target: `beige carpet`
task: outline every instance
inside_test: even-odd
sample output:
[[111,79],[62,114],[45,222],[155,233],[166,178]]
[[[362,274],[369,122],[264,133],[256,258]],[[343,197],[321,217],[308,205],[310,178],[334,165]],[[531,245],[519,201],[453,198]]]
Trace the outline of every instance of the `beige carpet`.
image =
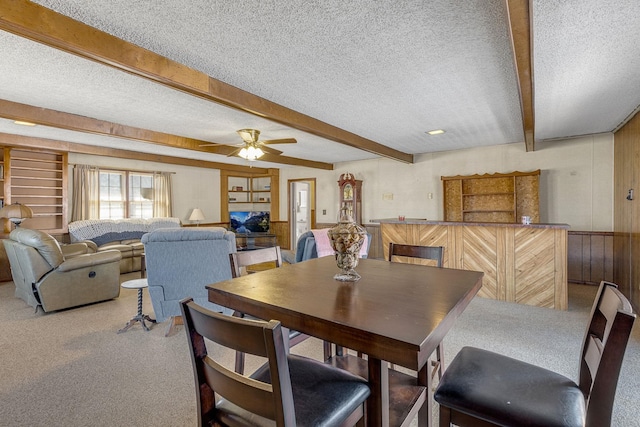
[[[124,334],[115,334],[137,311],[136,291],[122,291],[119,299],[51,314],[36,313],[22,301],[13,297],[14,285],[9,282],[0,284],[0,426],[196,426],[195,398],[192,373],[183,328],[179,327],[178,334],[164,338],[165,324],[158,325],[146,333],[137,324]],[[448,361],[462,345],[474,345],[502,352],[552,369],[574,378],[577,374],[578,353],[595,288],[571,285],[570,311],[562,312],[475,298],[444,342]],[[614,426],[640,426],[637,414],[637,395],[640,390],[640,331],[636,324],[623,368],[614,413]],[[323,352],[319,340],[310,339],[295,347],[293,352],[319,358]],[[148,293],[144,293],[144,312],[153,315]],[[231,365],[233,356],[230,352],[217,350],[226,363]],[[137,273],[122,276],[123,280],[140,277]],[[248,361],[250,368],[260,363],[256,359]]]

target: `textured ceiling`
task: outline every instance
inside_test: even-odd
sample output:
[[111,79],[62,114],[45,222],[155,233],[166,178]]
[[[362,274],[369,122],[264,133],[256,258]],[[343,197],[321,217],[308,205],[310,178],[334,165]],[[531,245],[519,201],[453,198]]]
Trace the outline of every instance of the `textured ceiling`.
[[612,131],[640,105],[640,2],[636,0],[593,0],[551,1],[535,0],[533,9],[535,97],[537,139],[548,139]]
[[[297,1],[153,0],[143,1],[37,0],[36,3],[203,72],[214,78],[363,137],[411,154],[524,141],[516,73],[504,0],[435,1]],[[287,156],[332,163],[377,157],[372,154],[174,90],[124,72],[0,31],[0,58],[11,58],[0,62],[0,99],[36,106],[167,133],[226,144],[240,143],[235,129],[257,127],[265,139],[296,137],[298,144],[276,146]],[[534,0],[532,12],[535,125],[536,140],[612,131],[640,104],[640,24],[640,2],[633,0],[580,0],[557,2]],[[0,119],[0,131],[186,157],[182,150],[44,127],[24,128]],[[241,164],[244,160],[192,151],[187,157]],[[424,132],[442,127],[446,134],[430,138]]]

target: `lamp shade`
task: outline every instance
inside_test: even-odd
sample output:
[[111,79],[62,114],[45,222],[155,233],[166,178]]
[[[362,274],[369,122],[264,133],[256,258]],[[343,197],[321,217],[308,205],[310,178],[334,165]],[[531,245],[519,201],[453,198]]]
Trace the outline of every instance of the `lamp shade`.
[[152,200],[153,198],[153,188],[141,188],[140,190],[140,194],[143,199],[148,200]]
[[0,218],[8,218],[12,222],[17,225],[18,225],[25,219],[33,217],[33,211],[28,206],[17,203],[7,205],[0,209]]
[[190,221],[201,221],[205,219],[204,215],[201,209],[197,208],[194,208],[189,218]]

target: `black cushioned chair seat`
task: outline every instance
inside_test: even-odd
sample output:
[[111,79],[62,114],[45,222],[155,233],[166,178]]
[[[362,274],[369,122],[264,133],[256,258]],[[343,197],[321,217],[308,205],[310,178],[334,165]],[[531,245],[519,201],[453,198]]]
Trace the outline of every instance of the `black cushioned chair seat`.
[[[292,386],[297,426],[312,426],[319,427],[340,426],[345,420],[369,395],[370,391],[366,380],[343,370],[332,367],[315,360],[293,355],[288,355],[288,362]],[[228,402],[220,401],[217,406],[218,416],[230,425],[242,426],[247,425],[274,425],[271,420],[266,420],[244,410]],[[255,379],[263,382],[270,383],[270,374],[268,364],[265,364],[250,376]]]
[[[445,406],[501,426],[528,426],[561,427],[583,426],[585,415],[585,404],[583,395],[575,382],[563,376],[543,368],[495,353],[472,347],[464,347],[446,370],[434,397],[437,402]],[[475,402],[471,406],[468,402]]]

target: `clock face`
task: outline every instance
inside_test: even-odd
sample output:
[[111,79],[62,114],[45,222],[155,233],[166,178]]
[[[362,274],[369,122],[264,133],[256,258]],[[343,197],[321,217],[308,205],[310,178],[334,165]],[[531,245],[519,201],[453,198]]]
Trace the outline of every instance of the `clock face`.
[[343,200],[353,200],[353,189],[352,185],[347,183],[343,188]]

